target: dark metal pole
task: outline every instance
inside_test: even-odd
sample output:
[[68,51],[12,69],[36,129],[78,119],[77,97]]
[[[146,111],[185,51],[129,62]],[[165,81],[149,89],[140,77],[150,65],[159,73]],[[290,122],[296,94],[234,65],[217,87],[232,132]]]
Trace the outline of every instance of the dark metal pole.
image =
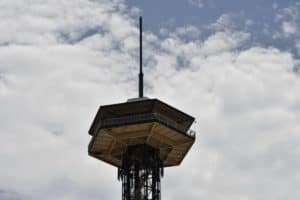
[[140,15],[139,21],[140,37],[140,65],[139,80],[139,97],[142,98],[143,96],[143,64],[142,49],[142,18]]

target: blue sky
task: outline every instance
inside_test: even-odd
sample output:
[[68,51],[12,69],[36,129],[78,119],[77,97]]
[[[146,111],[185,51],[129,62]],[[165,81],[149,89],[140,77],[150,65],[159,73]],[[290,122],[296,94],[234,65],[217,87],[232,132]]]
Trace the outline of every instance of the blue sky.
[[[129,0],[125,3],[130,7],[135,7],[139,8],[146,21],[145,22],[145,28],[159,34],[160,28],[167,28],[171,30],[179,26],[193,25],[199,27],[203,33],[203,37],[208,35],[213,31],[208,29],[208,26],[218,20],[223,15],[228,15],[234,28],[238,30],[250,32],[251,34],[251,44],[256,43],[265,46],[273,46],[287,50],[292,51],[295,56],[299,57],[295,43],[299,38],[299,34],[292,36],[287,36],[275,37],[274,35],[282,31],[282,19],[278,19],[280,14],[283,14],[285,9],[296,6],[295,9],[299,10],[300,4],[295,0],[269,0],[263,1],[259,0],[247,1],[232,0],[228,1],[216,0],[197,0],[177,1],[175,2],[170,0],[162,1],[147,1]],[[294,21],[294,23],[299,24],[299,12],[297,16],[289,15],[286,11],[285,14],[284,19]]]
[[195,117],[197,122],[192,127],[196,132],[196,142],[181,166],[166,169],[162,184],[162,200],[200,199],[213,200],[284,200],[300,200],[300,170],[300,76],[300,6],[299,1],[256,1],[184,0],[178,1],[72,0],[1,0],[0,5],[0,148],[0,200],[76,200],[121,199],[121,184],[117,180],[117,170],[109,165],[88,156],[87,149],[90,138],[88,130],[99,106],[108,104],[124,102],[129,98],[137,97],[138,47],[138,16],[144,15],[144,38],[145,96],[162,100]]

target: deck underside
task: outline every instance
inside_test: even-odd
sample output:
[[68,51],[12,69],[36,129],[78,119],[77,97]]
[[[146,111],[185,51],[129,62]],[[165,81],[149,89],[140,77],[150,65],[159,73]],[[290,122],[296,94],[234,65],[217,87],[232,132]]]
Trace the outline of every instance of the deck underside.
[[122,157],[125,151],[127,146],[131,145],[142,144],[147,144],[155,148],[160,150],[160,158],[163,162],[164,166],[172,166],[179,165],[193,144],[195,139],[174,130],[160,123],[156,122],[151,122],[147,123],[138,124],[130,125],[126,125],[118,127],[110,128],[104,128],[100,130],[97,134],[93,136],[89,146],[89,154],[97,159],[102,160],[111,164],[117,167],[120,167],[122,162]]

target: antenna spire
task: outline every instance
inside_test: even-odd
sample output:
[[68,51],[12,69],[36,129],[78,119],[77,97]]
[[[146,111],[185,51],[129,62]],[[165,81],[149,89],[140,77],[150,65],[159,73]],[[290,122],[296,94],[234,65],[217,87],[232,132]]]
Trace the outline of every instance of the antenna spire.
[[139,98],[142,98],[143,96],[143,65],[142,44],[142,30],[143,32],[142,27],[142,16],[140,16],[139,21],[140,38],[140,64],[139,79]]

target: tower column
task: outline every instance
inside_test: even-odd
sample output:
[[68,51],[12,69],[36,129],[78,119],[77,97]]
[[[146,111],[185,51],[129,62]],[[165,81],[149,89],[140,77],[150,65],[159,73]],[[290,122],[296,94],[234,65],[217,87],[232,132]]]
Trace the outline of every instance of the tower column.
[[138,145],[128,146],[126,151],[123,156],[122,167],[118,169],[118,175],[122,183],[122,193],[123,200],[160,200],[160,179],[162,174],[161,172],[163,167],[162,163],[160,159],[159,150],[147,145],[143,144],[144,145]]

